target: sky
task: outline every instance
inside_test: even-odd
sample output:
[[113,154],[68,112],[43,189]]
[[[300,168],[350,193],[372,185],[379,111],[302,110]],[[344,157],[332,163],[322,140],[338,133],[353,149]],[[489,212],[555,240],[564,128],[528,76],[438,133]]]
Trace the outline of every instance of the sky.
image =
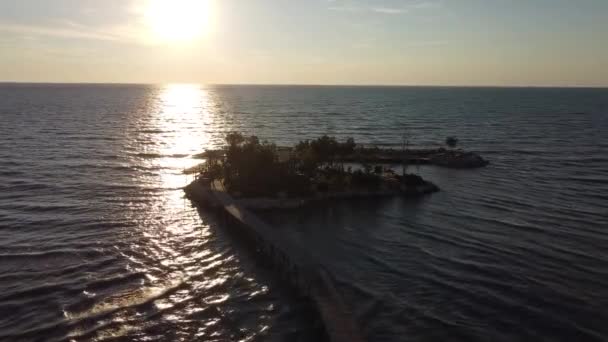
[[172,83],[232,84],[469,85],[524,86],[608,86],[608,0],[243,0],[0,0],[0,81],[17,82]]

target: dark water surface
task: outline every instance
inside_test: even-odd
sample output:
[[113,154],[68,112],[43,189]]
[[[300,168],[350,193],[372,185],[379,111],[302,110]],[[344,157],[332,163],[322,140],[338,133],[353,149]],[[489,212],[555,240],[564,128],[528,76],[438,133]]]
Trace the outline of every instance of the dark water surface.
[[298,302],[235,245],[210,214],[197,212],[183,197],[181,189],[190,179],[181,170],[199,162],[190,156],[220,143],[226,131],[239,130],[284,144],[326,133],[381,145],[398,144],[405,129],[414,145],[435,146],[448,135],[458,136],[464,148],[477,151],[493,162],[489,167],[476,170],[452,170],[430,167],[411,169],[438,184],[443,190],[425,199],[341,202],[266,216],[284,233],[294,236],[332,271],[368,338],[375,341],[459,340],[464,341],[607,341],[608,335],[608,89],[549,89],[213,86],[29,85],[0,85],[0,341],[61,340],[139,340],[310,340],[316,337]]

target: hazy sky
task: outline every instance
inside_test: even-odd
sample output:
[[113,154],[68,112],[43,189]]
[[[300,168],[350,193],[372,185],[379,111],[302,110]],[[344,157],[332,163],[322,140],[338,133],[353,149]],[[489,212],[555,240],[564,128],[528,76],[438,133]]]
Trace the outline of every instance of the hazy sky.
[[[202,35],[187,40],[165,39],[152,29],[148,15],[151,0],[0,0],[0,81],[164,83],[169,82],[221,83],[357,84],[500,85],[608,86],[608,0],[268,0],[211,0],[206,13],[194,13],[201,20]],[[190,12],[183,21],[193,20]]]

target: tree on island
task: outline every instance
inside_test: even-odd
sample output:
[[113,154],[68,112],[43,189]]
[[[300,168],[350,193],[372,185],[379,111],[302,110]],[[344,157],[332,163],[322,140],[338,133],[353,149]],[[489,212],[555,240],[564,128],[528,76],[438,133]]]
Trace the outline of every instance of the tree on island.
[[340,143],[338,149],[338,154],[343,157],[351,155],[354,153],[356,145],[354,138],[350,137],[348,137],[344,143]]
[[339,148],[339,144],[334,137],[330,137],[324,134],[323,136],[310,142],[310,147],[318,157],[321,162],[326,162],[332,165],[336,155],[338,154]]
[[227,148],[225,158],[221,164],[223,169],[223,179],[224,183],[228,189],[238,189],[238,191],[245,193],[258,193],[266,191],[275,192],[281,190],[279,180],[287,174],[287,171],[284,164],[279,163],[276,146],[266,142],[260,143],[257,136],[246,137],[237,132],[231,132],[226,137]]
[[453,149],[457,146],[458,142],[458,139],[455,137],[451,136],[446,138],[445,143],[447,146]]
[[335,137],[330,137],[325,135],[316,139],[300,141],[295,147],[295,152],[300,165],[300,169],[304,174],[311,175],[321,164],[326,163],[333,167],[336,157],[346,157],[355,153],[355,149],[357,145],[353,137],[349,137],[342,143],[337,141]]
[[[276,145],[263,141],[254,136],[246,136],[237,132],[230,132],[225,139],[226,145],[216,153],[209,154],[201,179],[206,181],[221,180],[228,191],[237,196],[253,197],[296,196],[309,196],[315,192],[340,191],[351,189],[376,189],[383,184],[384,170],[382,166],[363,163],[363,170],[354,171],[350,167],[346,172],[343,164],[334,164],[336,160],[344,160],[358,152],[353,138],[348,138],[342,142],[326,135],[316,139],[302,141],[295,146],[288,160],[281,160]],[[400,182],[404,180],[403,176],[395,179]]]
[[234,147],[241,144],[241,143],[245,141],[245,137],[239,132],[233,132],[235,131],[228,133],[225,138],[226,141],[229,147]]

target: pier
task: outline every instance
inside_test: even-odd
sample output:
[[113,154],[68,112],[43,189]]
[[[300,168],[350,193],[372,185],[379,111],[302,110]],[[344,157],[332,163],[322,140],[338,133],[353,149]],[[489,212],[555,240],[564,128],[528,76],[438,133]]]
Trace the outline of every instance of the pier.
[[221,182],[217,180],[208,185],[204,185],[197,179],[184,189],[188,198],[197,203],[214,203],[214,207],[233,225],[238,229],[239,234],[251,242],[257,252],[271,262],[279,277],[288,282],[303,296],[309,299],[314,305],[322,320],[327,335],[332,342],[354,342],[365,341],[353,315],[336,289],[330,273],[311,255],[296,243],[258,218],[255,214],[238,204],[228,193]]

